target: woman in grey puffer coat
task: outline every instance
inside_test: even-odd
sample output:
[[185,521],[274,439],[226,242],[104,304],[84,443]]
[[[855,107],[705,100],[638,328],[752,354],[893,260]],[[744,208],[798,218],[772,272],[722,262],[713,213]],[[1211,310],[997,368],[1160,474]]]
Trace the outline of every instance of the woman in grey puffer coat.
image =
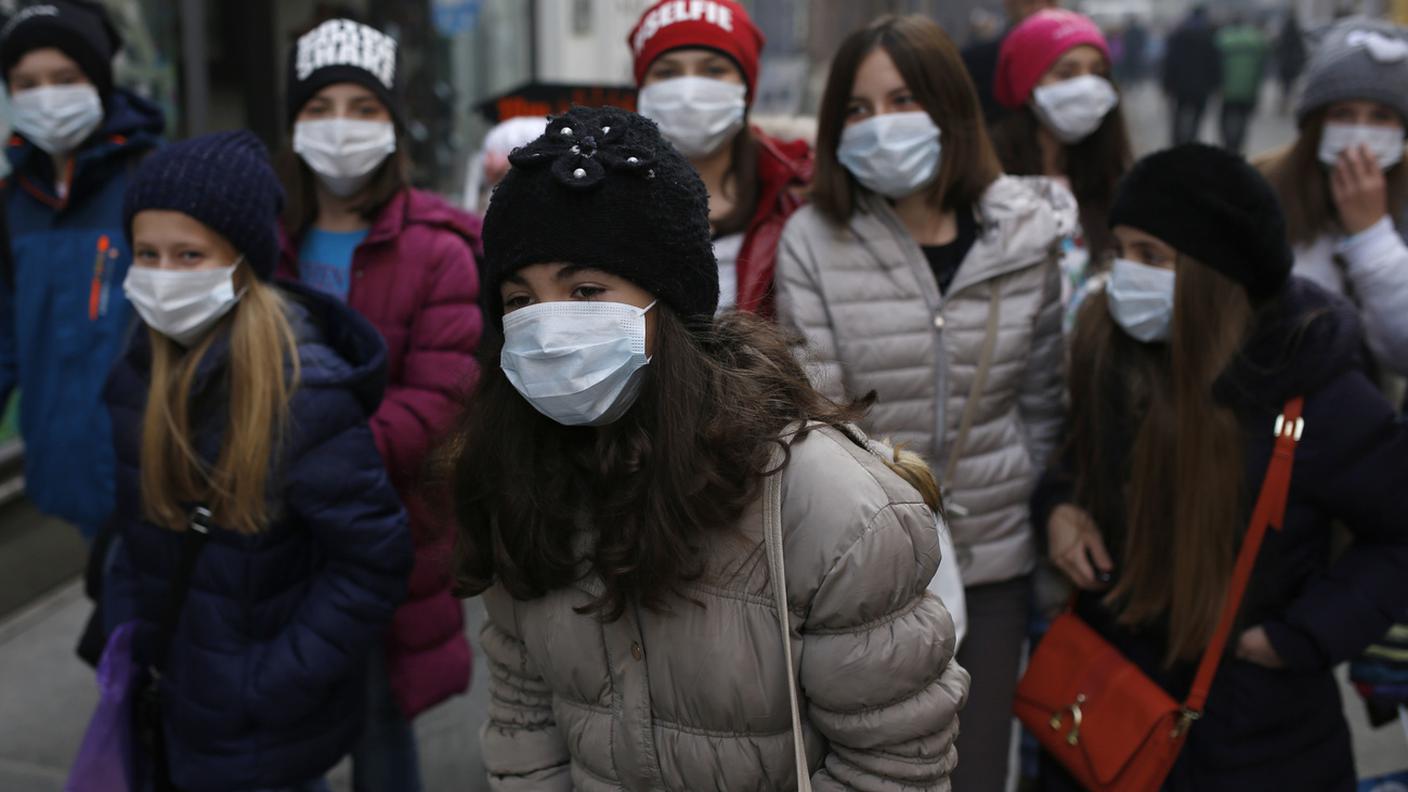
[[834,400],[875,394],[875,407],[862,424],[866,430],[905,445],[943,468],[942,479],[967,596],[970,628],[958,661],[975,674],[958,749],[963,758],[953,784],[961,792],[1003,789],[1007,765],[1012,703],[1029,609],[1030,581],[1037,557],[1027,501],[1061,428],[1063,404],[1060,278],[1057,264],[1061,241],[1076,225],[1076,204],[1068,192],[1047,180],[1004,177],[984,131],[976,97],[952,44],[934,22],[918,17],[888,17],[849,37],[835,58],[820,111],[814,203],[792,216],[781,238],[776,284],[779,320],[805,337],[817,387]]
[[[489,619],[480,640],[491,671],[489,720],[482,733],[483,755],[495,790],[797,790],[947,790],[968,675],[954,663],[953,620],[926,588],[939,562],[933,516],[918,492],[890,470],[849,423],[860,411],[828,402],[813,389],[779,331],[741,314],[713,319],[719,290],[702,182],[650,122],[622,110],[578,108],[551,121],[543,137],[511,156],[512,169],[492,197],[484,225],[486,315],[503,326],[499,365],[487,365],[451,447],[463,591],[484,594]],[[783,573],[774,580],[763,532],[779,515]],[[770,510],[764,494],[780,475],[780,506]],[[773,595],[786,595],[786,642]],[[790,679],[799,689],[795,730]]]

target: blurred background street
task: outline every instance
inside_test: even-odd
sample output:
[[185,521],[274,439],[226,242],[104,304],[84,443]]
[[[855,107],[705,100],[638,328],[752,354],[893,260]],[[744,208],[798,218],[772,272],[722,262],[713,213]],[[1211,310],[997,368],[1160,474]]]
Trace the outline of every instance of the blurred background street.
[[[416,184],[458,200],[464,193],[471,164],[486,128],[504,116],[544,114],[567,102],[606,97],[633,104],[626,34],[648,0],[240,0],[106,0],[132,45],[118,68],[124,79],[161,104],[173,121],[172,138],[247,125],[272,145],[287,136],[272,92],[282,83],[289,42],[310,18],[342,11],[385,21],[406,51]],[[0,792],[57,792],[62,786],[98,694],[92,672],[74,655],[73,646],[90,611],[80,580],[87,548],[75,528],[39,514],[23,497],[22,458],[11,417],[0,430]],[[1002,20],[1002,0],[756,0],[746,3],[769,38],[755,114],[804,130],[821,94],[827,63],[842,36],[882,12],[926,13],[940,21],[960,45],[980,39]],[[416,720],[427,790],[486,790],[477,738],[487,699],[483,667],[477,664],[471,691]],[[1293,10],[1308,31],[1346,12],[1408,16],[1408,0],[1219,0],[1212,8],[1250,13],[1271,31]],[[1169,106],[1155,78],[1157,46],[1152,46],[1147,70],[1120,86],[1132,138],[1139,154],[1169,145]],[[1346,712],[1354,728],[1359,772],[1364,778],[1408,768],[1408,736],[1396,726],[1371,731],[1356,696],[1346,688]],[[1115,34],[1136,18],[1156,42],[1194,5],[1188,0],[1093,0],[1065,4],[1092,15]],[[1283,111],[1281,86],[1268,78],[1245,147],[1251,156],[1287,144],[1296,136],[1292,117]],[[472,645],[483,620],[482,605],[474,599],[464,605]],[[1202,140],[1218,141],[1216,102],[1203,119]],[[330,777],[336,790],[351,789],[345,762]],[[0,13],[14,11],[14,0],[0,0]]]

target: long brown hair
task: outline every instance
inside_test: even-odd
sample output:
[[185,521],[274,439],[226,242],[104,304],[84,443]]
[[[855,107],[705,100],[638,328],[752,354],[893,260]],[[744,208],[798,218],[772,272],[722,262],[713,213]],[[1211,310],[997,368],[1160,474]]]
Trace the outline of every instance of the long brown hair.
[[[704,573],[703,543],[709,535],[729,531],[755,497],[769,461],[770,442],[791,423],[802,419],[836,425],[860,418],[861,405],[834,405],[813,389],[781,329],[746,313],[726,314],[707,328],[690,329],[665,306],[657,306],[656,349],[636,404],[620,421],[601,429],[565,427],[538,413],[511,385],[497,362],[501,341],[487,346],[483,374],[458,426],[445,448],[458,523],[458,591],[473,596],[498,581],[517,599],[532,599],[581,579],[583,560],[599,575],[605,590],[585,611],[610,621],[619,617],[630,602],[661,611],[680,584]],[[584,558],[576,541],[585,525],[595,537]]]
[[1126,334],[1111,318],[1103,294],[1086,302],[1079,315],[1071,349],[1071,421],[1069,449],[1076,466],[1076,501],[1094,517],[1120,562],[1119,580],[1106,598],[1121,624],[1140,627],[1167,622],[1167,663],[1193,658],[1206,646],[1218,618],[1234,562],[1245,510],[1243,434],[1234,411],[1214,401],[1213,384],[1241,350],[1253,322],[1253,309],[1244,289],[1213,269],[1180,256],[1177,272],[1174,318],[1169,344],[1141,344]]
[[[151,346],[151,376],[142,429],[141,462],[141,495],[146,518],[157,525],[178,531],[186,530],[189,516],[182,503],[200,502],[210,508],[218,525],[249,535],[265,529],[270,521],[267,486],[299,372],[296,338],[286,316],[284,300],[276,289],[256,278],[246,263],[236,270],[236,285],[245,290],[240,301],[221,323],[189,351],[155,330],[148,330]],[[192,414],[192,388],[202,362],[228,327],[228,361],[225,379],[228,407],[219,455],[213,466],[196,450],[194,420],[204,417]]]
[[1001,167],[988,136],[976,91],[953,42],[935,22],[920,15],[899,16],[885,15],[845,38],[833,59],[818,117],[816,169],[812,197],[819,210],[837,226],[848,223],[856,208],[859,184],[836,157],[856,74],[865,58],[879,47],[889,55],[913,96],[941,130],[942,155],[937,176],[929,191],[929,203],[945,212],[976,205],[989,186],[1001,175]]
[[[1081,141],[1063,146],[1065,162],[1064,170],[1079,205],[1081,222],[1092,264],[1098,265],[1106,260],[1105,253],[1110,248],[1111,234],[1108,225],[1108,215],[1119,181],[1134,163],[1132,149],[1121,105],[1107,114],[1095,131]],[[1044,175],[1045,169],[1038,137],[1041,122],[1028,105],[1008,114],[994,126],[993,137],[996,150],[1005,172],[1016,175]]]
[[[1258,159],[1255,163],[1276,190],[1285,214],[1291,242],[1297,245],[1309,245],[1324,234],[1342,231],[1331,191],[1329,171],[1319,160],[1318,152],[1326,121],[1327,108],[1319,108],[1302,121],[1299,137],[1289,148],[1278,154]],[[1408,195],[1408,169],[1401,161],[1386,171],[1389,216],[1396,222],[1402,217]]]
[[745,118],[745,124],[729,144],[731,151],[731,162],[725,178],[725,184],[732,187],[734,206],[728,214],[714,222],[714,232],[718,237],[746,231],[756,213],[759,194],[758,162],[760,145]]

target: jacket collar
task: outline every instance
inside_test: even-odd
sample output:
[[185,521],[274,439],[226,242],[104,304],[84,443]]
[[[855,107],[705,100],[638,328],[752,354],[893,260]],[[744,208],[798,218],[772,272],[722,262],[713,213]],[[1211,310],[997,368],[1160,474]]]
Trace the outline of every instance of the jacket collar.
[[[1074,197],[1049,179],[1043,178],[1000,176],[986,191],[974,210],[979,224],[979,236],[960,267],[947,293],[951,296],[970,286],[1022,269],[1053,255],[1055,244],[1064,236],[1074,233],[1078,215]],[[864,244],[887,243],[895,245],[900,254],[919,265],[928,267],[922,251],[904,226],[888,200],[869,192],[861,193],[857,212],[853,216],[849,228]]]

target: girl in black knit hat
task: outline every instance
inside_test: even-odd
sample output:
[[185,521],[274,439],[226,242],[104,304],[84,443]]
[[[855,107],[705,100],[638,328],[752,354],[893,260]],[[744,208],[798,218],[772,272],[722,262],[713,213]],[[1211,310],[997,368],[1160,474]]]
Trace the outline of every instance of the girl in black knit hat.
[[[111,668],[129,658],[139,677],[137,768],[140,789],[325,791],[322,776],[351,749],[364,717],[365,669],[405,591],[413,554],[404,512],[366,422],[385,386],[385,348],[372,327],[337,301],[300,286],[270,284],[277,255],[276,217],[284,198],[261,143],[248,131],[198,137],[158,150],[136,172],[122,212],[135,261],[123,287],[148,328],[135,334],[104,390],[117,447],[115,549],[102,604],[111,634],[103,663]],[[73,783],[75,789],[113,788]]]
[[835,404],[817,394],[777,328],[740,312],[714,319],[720,280],[710,241],[708,198],[698,175],[650,121],[623,110],[579,108],[551,120],[543,137],[509,156],[513,167],[492,195],[485,221],[486,311],[504,336],[492,346],[460,429],[449,443],[459,530],[459,578],[464,594],[484,594],[489,617],[481,641],[491,669],[491,703],[482,752],[496,788],[532,790],[591,786],[685,789],[938,788],[953,768],[957,710],[966,694],[967,674],[953,663],[953,621],[926,589],[939,561],[933,514],[923,497],[873,454],[851,422],[862,408]]
[[[1050,557],[1080,591],[1074,612],[1177,701],[1184,701],[1230,589],[1235,561],[1279,431],[1298,438],[1283,525],[1267,533],[1210,694],[1165,789],[1209,791],[1253,789],[1352,790],[1356,784],[1349,737],[1332,669],[1385,634],[1408,597],[1408,430],[1364,374],[1359,326],[1349,304],[1290,274],[1292,260],[1280,207],[1271,186],[1241,158],[1211,146],[1187,145],[1150,156],[1135,166],[1119,190],[1110,214],[1116,255],[1106,285],[1081,308],[1071,346],[1071,414],[1062,454],[1034,495],[1033,515],[1045,529]],[[1355,541],[1332,565],[1327,562],[1332,526],[1338,520],[1351,530]],[[1047,775],[1052,789],[1077,788],[1054,766]],[[1302,398],[1301,420],[1278,421],[1278,414],[1293,417]]]

